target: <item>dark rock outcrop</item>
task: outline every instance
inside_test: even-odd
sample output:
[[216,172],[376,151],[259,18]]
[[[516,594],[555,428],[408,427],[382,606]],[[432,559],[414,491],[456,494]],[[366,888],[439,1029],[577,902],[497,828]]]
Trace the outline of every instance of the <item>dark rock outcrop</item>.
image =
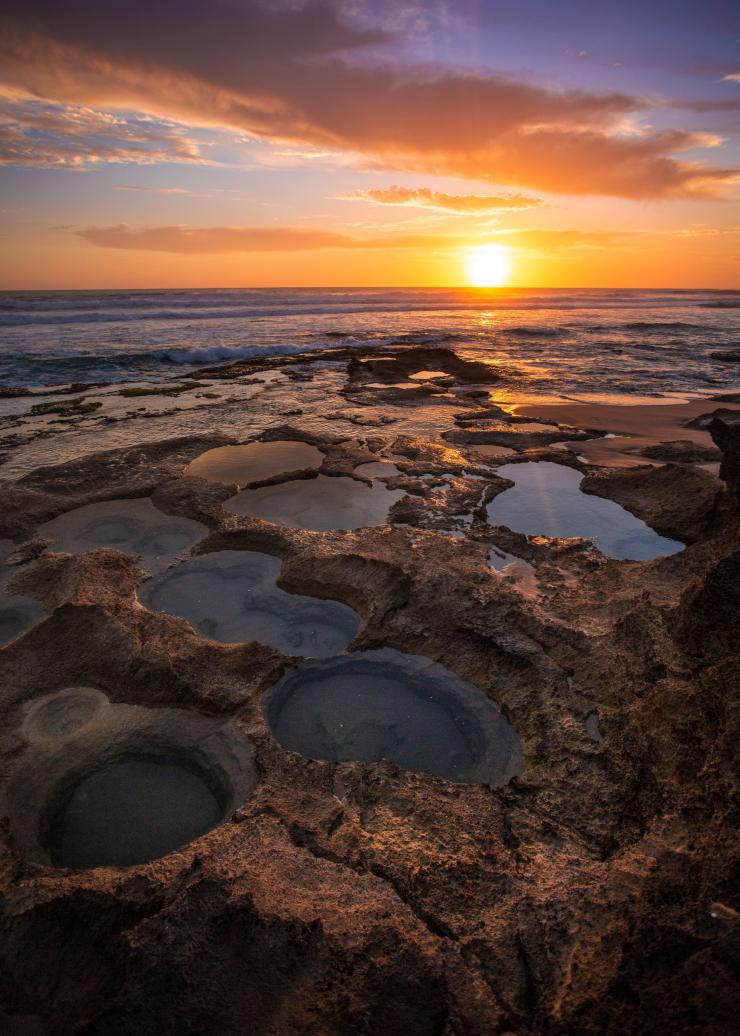
[[720,418],[714,418],[708,427],[713,440],[722,452],[722,462],[720,468],[720,478],[726,482],[731,493],[736,502],[740,502],[740,423],[731,423]]
[[459,356],[451,349],[426,346],[417,346],[391,350],[394,355],[361,358],[356,355],[349,362],[347,372],[349,386],[360,386],[370,382],[392,382],[425,370],[446,374],[450,380],[462,382],[499,382],[502,377],[501,371],[492,364]]
[[662,461],[689,464],[701,464],[719,461],[722,455],[718,447],[705,446],[688,440],[677,440],[670,442],[663,442],[645,447],[640,451],[641,455],[648,458]]

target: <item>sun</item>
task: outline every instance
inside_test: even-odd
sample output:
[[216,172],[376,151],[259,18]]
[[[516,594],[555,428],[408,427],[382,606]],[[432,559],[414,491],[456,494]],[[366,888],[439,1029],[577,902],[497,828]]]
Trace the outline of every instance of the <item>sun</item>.
[[466,273],[469,284],[475,287],[485,288],[502,286],[507,283],[510,277],[512,264],[510,249],[503,245],[486,245],[471,248],[467,250],[465,259]]

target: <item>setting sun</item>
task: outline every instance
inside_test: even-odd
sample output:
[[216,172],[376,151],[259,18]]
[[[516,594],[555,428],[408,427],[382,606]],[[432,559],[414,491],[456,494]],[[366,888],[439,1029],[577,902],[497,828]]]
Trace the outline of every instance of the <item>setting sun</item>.
[[501,286],[507,283],[510,277],[512,264],[510,249],[502,245],[487,245],[469,249],[466,254],[465,262],[467,279],[472,286],[484,288]]

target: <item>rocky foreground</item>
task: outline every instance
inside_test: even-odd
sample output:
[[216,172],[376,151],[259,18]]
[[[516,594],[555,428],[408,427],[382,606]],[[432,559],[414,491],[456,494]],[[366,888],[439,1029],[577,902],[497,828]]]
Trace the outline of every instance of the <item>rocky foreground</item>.
[[[497,528],[494,542],[536,566],[535,594],[493,574],[485,561],[494,538],[484,506],[508,485],[467,451],[484,421],[483,444],[506,448],[496,413],[478,414],[474,423],[459,422],[443,443],[407,436],[327,437],[277,425],[262,438],[303,439],[324,450],[323,474],[346,474],[391,447],[400,474],[388,484],[405,491],[387,525],[348,532],[307,532],[228,513],[221,505],[234,489],[181,474],[188,461],[227,438],[198,436],[92,455],[4,484],[0,536],[12,540],[10,591],[40,600],[47,617],[0,652],[0,765],[8,818],[0,834],[0,995],[5,1031],[58,1034],[441,1034],[728,1034],[736,1027],[740,930],[737,908],[736,748],[740,645],[740,426],[716,419],[710,431],[722,454],[721,483],[699,468],[674,463],[589,475],[584,490],[618,500],[661,532],[690,545],[679,554],[643,563],[610,560],[582,541],[550,541]],[[196,553],[235,549],[264,551],[282,558],[281,588],[349,603],[365,620],[353,651],[388,646],[438,661],[497,701],[521,738],[523,773],[498,790],[405,771],[393,765],[316,762],[286,750],[270,735],[261,697],[296,660],[257,644],[227,645],[200,638],[185,621],[144,609],[135,596],[146,576],[131,557],[109,549],[78,556],[46,552],[35,530],[57,514],[93,501],[147,496],[165,513],[193,518],[210,529]],[[30,759],[22,725],[31,701],[53,690],[77,686],[100,688],[114,703],[228,719],[254,747],[255,776],[251,793],[219,827],[185,847],[145,866],[74,871],[50,867],[21,852],[15,775]],[[381,369],[358,366],[345,392],[354,407],[369,393],[432,392],[392,386]],[[578,436],[558,430],[527,443],[535,451]],[[463,537],[455,534],[461,513],[472,515]]]

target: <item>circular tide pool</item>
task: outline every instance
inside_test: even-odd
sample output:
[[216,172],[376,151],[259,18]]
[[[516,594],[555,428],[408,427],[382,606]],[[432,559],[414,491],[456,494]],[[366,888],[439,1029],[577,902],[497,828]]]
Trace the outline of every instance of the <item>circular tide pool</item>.
[[30,702],[24,708],[21,730],[27,745],[7,786],[5,797],[12,841],[18,854],[41,865],[80,869],[108,866],[125,867],[146,863],[184,846],[216,827],[251,796],[258,779],[252,746],[234,722],[183,710],[151,708],[114,702],[103,691],[92,687],[68,687]]
[[159,858],[197,838],[216,826],[223,819],[226,796],[213,778],[209,779],[194,767],[163,759],[134,757],[112,762],[83,777],[69,791],[64,802],[59,805],[48,832],[46,844],[52,864],[57,867],[86,868],[102,866],[131,866]]
[[493,701],[475,687],[428,659],[383,649],[302,664],[288,673],[264,696],[263,705],[271,731],[282,745],[309,758],[336,762],[357,761],[371,763],[388,760],[407,770],[431,772],[450,780],[499,786],[521,771],[521,751],[517,734]]

